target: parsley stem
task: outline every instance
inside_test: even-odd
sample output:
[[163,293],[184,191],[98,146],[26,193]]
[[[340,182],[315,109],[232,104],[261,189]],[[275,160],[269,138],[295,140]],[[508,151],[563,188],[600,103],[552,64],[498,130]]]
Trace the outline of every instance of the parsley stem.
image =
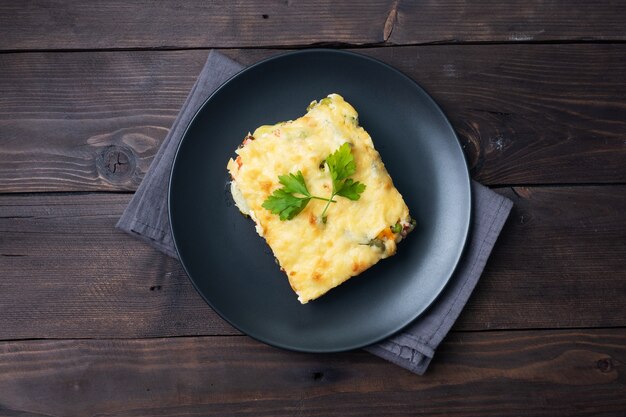
[[332,202],[332,203],[336,203],[337,202],[336,200],[332,200],[332,198],[328,199],[329,198],[324,198],[315,196],[311,196],[310,198],[320,200],[329,202],[328,203],[328,204]]
[[333,193],[327,203],[321,215],[321,217],[325,224],[325,214],[327,210],[330,205],[330,202],[335,200],[332,200],[332,198],[336,195]]

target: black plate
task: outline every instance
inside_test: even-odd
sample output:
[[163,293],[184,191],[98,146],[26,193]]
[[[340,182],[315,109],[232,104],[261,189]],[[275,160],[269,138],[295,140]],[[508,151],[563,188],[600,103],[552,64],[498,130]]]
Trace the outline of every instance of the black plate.
[[[451,125],[434,101],[413,81],[388,65],[358,54],[331,50],[306,50],[270,58],[244,70],[228,81],[207,100],[191,122],[179,147],[171,175],[169,200],[170,218],[174,239],[182,264],[200,294],[224,318],[241,331],[259,340],[283,348],[313,352],[341,351],[362,347],[380,340],[401,329],[417,317],[434,301],[451,276],[463,251],[469,228],[471,204],[469,175],[463,153]],[[252,221],[243,217],[234,206],[229,191],[226,164],[246,133],[261,125],[293,119],[303,115],[310,100],[324,98],[328,93],[339,93],[358,110],[360,123],[370,134],[389,172],[418,223],[414,232],[399,245],[398,253],[308,304],[301,305],[277,265],[267,244],[256,234]]]

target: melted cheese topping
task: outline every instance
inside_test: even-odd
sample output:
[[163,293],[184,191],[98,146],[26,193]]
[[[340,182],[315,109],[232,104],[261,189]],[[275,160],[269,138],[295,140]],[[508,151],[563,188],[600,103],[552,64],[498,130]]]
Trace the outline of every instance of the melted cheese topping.
[[[319,102],[312,102],[306,115],[296,120],[260,127],[244,140],[243,146],[236,150],[238,157],[229,161],[228,169],[233,179],[235,201],[239,201],[238,207],[247,209],[256,224],[258,233],[265,238],[302,304],[316,298],[353,276],[357,275],[384,258],[394,254],[402,234],[392,232],[390,226],[400,223],[407,229],[410,219],[408,209],[400,194],[394,186],[368,133],[358,125],[358,115],[354,108],[339,95],[332,94]],[[327,221],[325,225],[319,218],[326,202],[312,199],[303,211],[290,220],[281,221],[278,216],[262,207],[263,202],[277,189],[282,187],[277,176],[302,171],[311,195],[329,197],[333,188],[328,170],[319,168],[326,157],[335,151],[345,142],[350,142],[356,165],[356,173],[350,177],[367,185],[357,202],[338,196],[327,212]]]

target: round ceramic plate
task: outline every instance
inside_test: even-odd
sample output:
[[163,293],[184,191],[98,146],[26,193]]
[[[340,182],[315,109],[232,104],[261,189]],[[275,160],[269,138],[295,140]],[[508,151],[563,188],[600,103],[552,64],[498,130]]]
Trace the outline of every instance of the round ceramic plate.
[[[318,352],[342,351],[366,346],[392,335],[418,317],[433,302],[449,280],[462,254],[468,234],[471,206],[470,181],[464,156],[454,131],[439,107],[414,81],[382,62],[357,54],[332,50],[306,50],[270,58],[240,72],[221,87],[205,102],[190,124],[179,147],[171,174],[169,199],[170,219],[175,243],[182,264],[199,293],[221,316],[241,331],[268,344],[299,351]],[[360,123],[370,134],[396,186],[403,196],[418,227],[400,244],[396,255],[384,260],[316,300],[301,306],[264,240],[256,234],[253,222],[239,213],[230,196],[226,165],[245,135],[259,126],[298,118],[304,114],[309,103],[332,93],[339,93],[358,110]]]

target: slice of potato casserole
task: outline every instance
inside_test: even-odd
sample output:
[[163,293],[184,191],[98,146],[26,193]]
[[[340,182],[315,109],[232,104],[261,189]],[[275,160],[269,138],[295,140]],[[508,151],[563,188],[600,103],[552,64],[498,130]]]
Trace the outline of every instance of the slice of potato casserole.
[[396,245],[414,226],[403,198],[395,187],[369,135],[358,123],[358,115],[354,108],[338,94],[331,94],[319,102],[313,101],[305,115],[295,120],[260,127],[246,137],[236,152],[237,157],[229,161],[227,167],[232,178],[231,189],[236,206],[255,221],[257,233],[265,239],[301,303],[307,303],[396,252]]

